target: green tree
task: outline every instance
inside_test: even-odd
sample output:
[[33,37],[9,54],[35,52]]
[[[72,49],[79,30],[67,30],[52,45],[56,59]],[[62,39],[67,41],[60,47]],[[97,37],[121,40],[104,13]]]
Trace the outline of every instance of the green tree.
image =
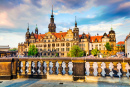
[[111,51],[112,48],[111,47],[108,41],[105,45],[106,49],[109,51]]
[[85,52],[81,50],[79,46],[75,45],[74,44],[71,48],[70,52],[70,56],[73,57],[82,57],[84,53]]
[[58,57],[58,53],[56,53],[56,57]]
[[9,49],[9,51],[17,51],[19,49],[15,48],[11,48],[13,49]]
[[36,45],[30,45],[28,53],[28,56],[33,56],[37,54],[38,53],[38,49],[34,46]]
[[97,49],[93,49],[91,52],[92,55],[97,56],[98,52],[99,53],[101,52]]

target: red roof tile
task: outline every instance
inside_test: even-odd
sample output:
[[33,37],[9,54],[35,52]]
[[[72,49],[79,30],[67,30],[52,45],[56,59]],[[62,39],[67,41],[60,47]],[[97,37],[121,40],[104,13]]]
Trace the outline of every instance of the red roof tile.
[[116,44],[119,45],[124,45],[125,44],[124,41],[120,41]]
[[102,39],[103,36],[91,36],[90,38],[90,42],[92,42],[93,41],[94,43],[96,38],[98,42],[103,40]]

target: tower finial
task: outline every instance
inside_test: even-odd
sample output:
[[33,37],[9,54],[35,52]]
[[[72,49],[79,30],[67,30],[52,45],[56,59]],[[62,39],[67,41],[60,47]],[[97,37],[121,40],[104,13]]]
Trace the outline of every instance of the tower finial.
[[53,14],[53,4],[52,6],[52,16]]
[[113,28],[112,27],[112,23],[111,26],[111,31]]
[[28,24],[28,29],[29,27],[29,22]]
[[75,27],[77,27],[76,15],[75,18]]
[[52,6],[52,13],[51,17],[55,17],[53,15],[53,4]]
[[27,23],[28,25],[27,31],[29,31],[29,23]]
[[37,29],[37,25],[36,23],[36,27]]
[[75,17],[75,24],[76,22],[76,15]]

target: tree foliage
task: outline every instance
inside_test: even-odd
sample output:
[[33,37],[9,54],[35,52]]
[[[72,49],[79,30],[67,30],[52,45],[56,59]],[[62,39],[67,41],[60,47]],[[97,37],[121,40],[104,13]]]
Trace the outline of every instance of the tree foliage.
[[34,46],[36,45],[30,45],[28,53],[28,56],[33,56],[37,54],[38,53],[38,49]]
[[[82,51],[78,45],[73,45],[71,48],[70,52],[69,52],[71,57],[82,57],[84,53],[84,51]],[[68,55],[69,55],[69,54],[68,53]]]
[[99,53],[101,52],[97,49],[93,49],[91,52],[92,55],[97,56],[98,52]]
[[9,49],[9,51],[17,51],[19,49],[15,48],[11,48],[13,49]]
[[56,57],[58,57],[58,53],[56,53]]
[[106,49],[109,51],[111,51],[112,48],[111,47],[108,41],[105,45]]

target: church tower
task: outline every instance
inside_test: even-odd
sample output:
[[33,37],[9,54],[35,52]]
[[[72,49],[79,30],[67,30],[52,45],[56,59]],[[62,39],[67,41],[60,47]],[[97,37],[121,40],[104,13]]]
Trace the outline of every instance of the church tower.
[[73,37],[74,41],[79,41],[79,28],[77,27],[76,16],[75,17],[75,26],[73,30],[74,39]]
[[38,34],[38,28],[36,23],[35,34]]
[[115,32],[111,26],[111,30],[109,32],[109,36],[110,40],[108,41],[112,42],[116,42],[115,33]]
[[28,26],[26,34],[26,41],[28,44],[29,45],[30,34],[29,29],[29,24],[28,22]]
[[54,20],[53,9],[53,5],[52,8],[52,14],[50,20],[50,24],[48,25],[49,31],[50,32],[56,32],[56,23],[55,25]]

